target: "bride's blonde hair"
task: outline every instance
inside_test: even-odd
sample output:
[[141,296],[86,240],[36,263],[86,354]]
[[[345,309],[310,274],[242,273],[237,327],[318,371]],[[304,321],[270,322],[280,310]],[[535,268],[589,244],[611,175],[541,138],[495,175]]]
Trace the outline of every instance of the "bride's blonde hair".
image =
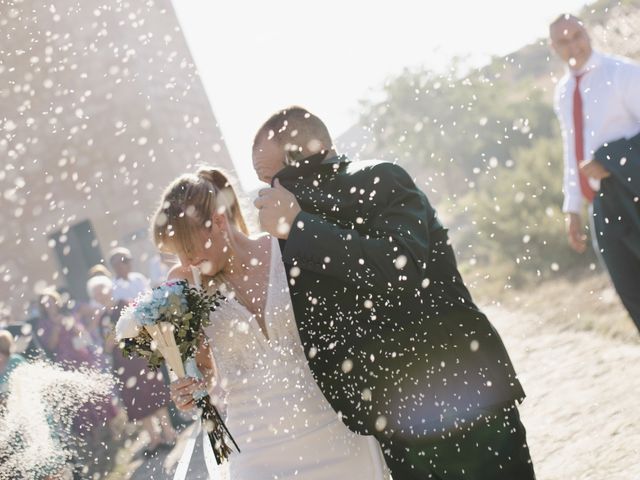
[[249,231],[238,202],[238,198],[228,176],[220,169],[209,167],[202,167],[194,174],[184,174],[177,178],[165,189],[159,206],[152,219],[151,227],[155,244],[159,250],[174,253],[189,253],[194,251],[202,237],[202,231],[211,227],[211,218],[215,212],[225,214],[231,223],[248,236]]

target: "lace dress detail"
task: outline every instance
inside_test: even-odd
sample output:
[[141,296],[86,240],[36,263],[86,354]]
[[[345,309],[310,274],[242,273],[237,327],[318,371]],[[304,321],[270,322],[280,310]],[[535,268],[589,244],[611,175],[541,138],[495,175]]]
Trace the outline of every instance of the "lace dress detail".
[[[265,334],[253,314],[235,298],[231,286],[222,275],[216,277],[210,289],[219,291],[227,297],[211,315],[211,325],[204,330],[209,339],[218,370],[219,383],[226,392],[227,425],[243,452],[231,458],[230,471],[231,480],[304,478],[310,480],[349,476],[356,478],[379,479],[385,478],[383,457],[377,442],[371,437],[359,436],[351,432],[341,423],[314,381],[301,345],[292,308],[284,269],[277,240],[272,237],[268,287],[264,311]],[[194,269],[194,279],[199,286],[199,272]]]
[[[304,356],[291,305],[285,272],[280,260],[277,243],[272,242],[272,251],[269,270],[269,283],[264,311],[264,316],[268,339],[264,334],[255,316],[235,298],[232,288],[223,275],[217,275],[207,290],[212,291],[219,291],[227,298],[210,315],[211,325],[204,331],[212,341],[212,350],[222,377],[230,384],[234,384],[234,378],[244,378],[257,368],[261,368],[270,360],[278,359],[288,361]],[[200,274],[197,269],[192,269],[197,286],[201,285]]]

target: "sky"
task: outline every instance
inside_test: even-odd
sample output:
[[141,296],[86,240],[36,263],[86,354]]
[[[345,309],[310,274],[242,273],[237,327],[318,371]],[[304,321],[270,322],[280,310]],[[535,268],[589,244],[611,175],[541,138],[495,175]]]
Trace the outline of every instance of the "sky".
[[324,120],[335,138],[358,121],[359,100],[378,97],[386,79],[399,73],[406,67],[421,67],[442,70],[454,56],[464,56],[471,65],[482,65],[493,55],[504,55],[547,35],[548,23],[562,12],[577,12],[586,2],[582,0],[540,0],[534,1],[478,0],[325,0],[321,2],[305,0],[220,0],[214,1],[174,0],[173,4],[234,163],[239,180],[246,191],[261,186],[251,167],[251,143],[258,128],[272,113],[288,105],[296,104],[304,106]]

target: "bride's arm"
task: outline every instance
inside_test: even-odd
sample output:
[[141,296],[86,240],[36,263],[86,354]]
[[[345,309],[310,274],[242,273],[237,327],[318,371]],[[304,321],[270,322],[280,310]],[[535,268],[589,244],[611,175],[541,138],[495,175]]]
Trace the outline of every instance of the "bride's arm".
[[204,389],[210,394],[210,399],[212,403],[222,410],[224,410],[224,403],[225,391],[217,384],[217,370],[207,337],[202,333],[199,340],[199,346],[196,356],[196,361],[198,368],[204,377],[201,381],[188,377],[176,380],[170,384],[171,397],[179,410],[189,410],[195,407],[195,403],[192,396],[194,392]]
[[209,343],[209,339],[201,332],[199,340],[199,348],[196,357],[197,366],[205,378],[205,381],[210,384],[214,384],[217,372],[214,358]]
[[226,397],[227,393],[221,385],[219,381],[219,372],[208,339],[205,334],[201,334],[201,338],[200,347],[196,357],[197,365],[202,374],[206,383],[206,388],[210,396],[211,403],[217,407],[223,413],[226,408]]

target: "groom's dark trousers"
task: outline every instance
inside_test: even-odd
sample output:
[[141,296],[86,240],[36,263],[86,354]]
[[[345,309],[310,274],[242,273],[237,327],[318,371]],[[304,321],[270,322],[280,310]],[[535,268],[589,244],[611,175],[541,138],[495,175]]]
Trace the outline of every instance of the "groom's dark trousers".
[[526,441],[526,432],[520,420],[516,406],[512,404],[484,414],[471,425],[463,426],[448,432],[428,438],[418,439],[406,443],[400,440],[381,442],[387,464],[393,473],[393,478],[406,480],[441,479],[477,480],[508,480],[531,479],[535,477]]
[[461,278],[447,233],[423,192],[419,190],[406,172],[397,165],[378,161],[350,162],[344,157],[313,156],[294,166],[287,166],[276,175],[282,185],[295,194],[302,210],[295,219],[287,240],[280,242],[297,325],[309,364],[318,385],[344,423],[355,433],[374,435],[380,443],[395,480],[431,478],[454,479],[534,479],[533,469],[515,404],[525,396],[500,337],[483,313],[476,307]]

